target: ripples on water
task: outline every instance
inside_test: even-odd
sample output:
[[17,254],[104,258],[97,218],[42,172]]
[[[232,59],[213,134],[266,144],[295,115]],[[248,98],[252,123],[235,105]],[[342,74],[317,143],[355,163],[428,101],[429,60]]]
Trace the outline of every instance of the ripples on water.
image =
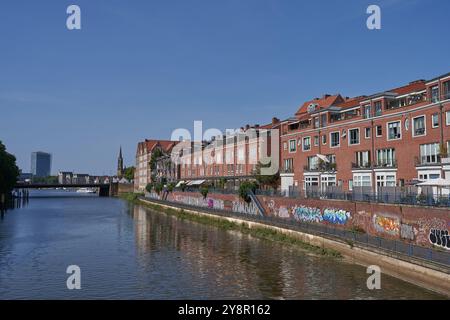
[[[32,198],[27,206],[8,212],[0,223],[0,299],[47,298],[63,299],[82,298],[123,299],[299,299],[426,299],[442,297],[417,287],[387,276],[382,275],[382,289],[373,291],[367,289],[366,284],[367,275],[364,268],[326,257],[315,256],[295,248],[268,241],[260,240],[232,231],[224,231],[216,228],[178,219],[140,206],[132,206],[119,199],[78,196],[74,197],[54,198]],[[81,267],[82,290],[67,290],[65,269],[73,263]]]

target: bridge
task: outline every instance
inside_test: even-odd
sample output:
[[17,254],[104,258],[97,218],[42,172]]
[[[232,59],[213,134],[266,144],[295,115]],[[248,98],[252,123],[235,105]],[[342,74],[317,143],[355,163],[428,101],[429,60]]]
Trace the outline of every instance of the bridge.
[[23,183],[18,183],[15,185],[15,189],[44,189],[67,188],[99,188],[99,197],[105,197],[117,195],[117,191],[118,183],[97,184],[93,183],[75,184],[51,184],[29,183],[31,184]]

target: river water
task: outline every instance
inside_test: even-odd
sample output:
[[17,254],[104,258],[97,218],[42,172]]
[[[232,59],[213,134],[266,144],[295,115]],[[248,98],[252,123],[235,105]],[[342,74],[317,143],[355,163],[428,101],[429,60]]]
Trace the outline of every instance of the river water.
[[[0,221],[0,299],[166,299],[385,299],[438,299],[443,297],[423,289],[382,274],[380,290],[369,290],[366,285],[368,275],[365,268],[347,263],[338,259],[313,255],[300,249],[286,245],[258,239],[232,231],[228,231],[180,219],[114,198],[105,198],[60,191],[34,191],[27,205],[7,212]],[[70,275],[65,272],[69,265],[78,265],[81,270],[81,290],[67,290],[66,280]]]

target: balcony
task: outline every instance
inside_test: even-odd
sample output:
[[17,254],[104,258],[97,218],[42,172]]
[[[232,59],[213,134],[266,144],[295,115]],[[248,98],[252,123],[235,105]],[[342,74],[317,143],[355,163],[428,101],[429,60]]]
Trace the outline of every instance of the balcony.
[[304,171],[311,172],[333,172],[337,171],[337,165],[336,163],[322,162],[315,165],[306,165],[303,167]]
[[383,168],[397,168],[397,164],[396,160],[380,160],[382,161],[378,161],[374,166],[374,168],[378,169]]
[[371,163],[369,162],[358,163],[352,162],[352,169],[371,169],[372,167]]
[[294,172],[293,168],[289,167],[285,168],[281,168],[280,171],[281,174],[285,174],[294,173]]
[[415,166],[437,166],[441,165],[441,156],[439,155],[435,155],[431,156],[425,156],[415,157]]

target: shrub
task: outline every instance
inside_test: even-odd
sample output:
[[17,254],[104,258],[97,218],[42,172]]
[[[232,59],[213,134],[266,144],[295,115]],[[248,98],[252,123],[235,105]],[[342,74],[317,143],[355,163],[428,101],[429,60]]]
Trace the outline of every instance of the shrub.
[[199,190],[202,195],[205,200],[208,194],[209,190],[208,186],[201,186]]
[[251,200],[248,194],[250,191],[254,193],[255,192],[257,188],[257,184],[255,182],[245,181],[246,182],[242,182],[239,187],[239,195],[245,202],[249,203]]
[[153,189],[153,187],[154,187],[152,183],[148,183],[145,188],[148,193],[151,193]]

